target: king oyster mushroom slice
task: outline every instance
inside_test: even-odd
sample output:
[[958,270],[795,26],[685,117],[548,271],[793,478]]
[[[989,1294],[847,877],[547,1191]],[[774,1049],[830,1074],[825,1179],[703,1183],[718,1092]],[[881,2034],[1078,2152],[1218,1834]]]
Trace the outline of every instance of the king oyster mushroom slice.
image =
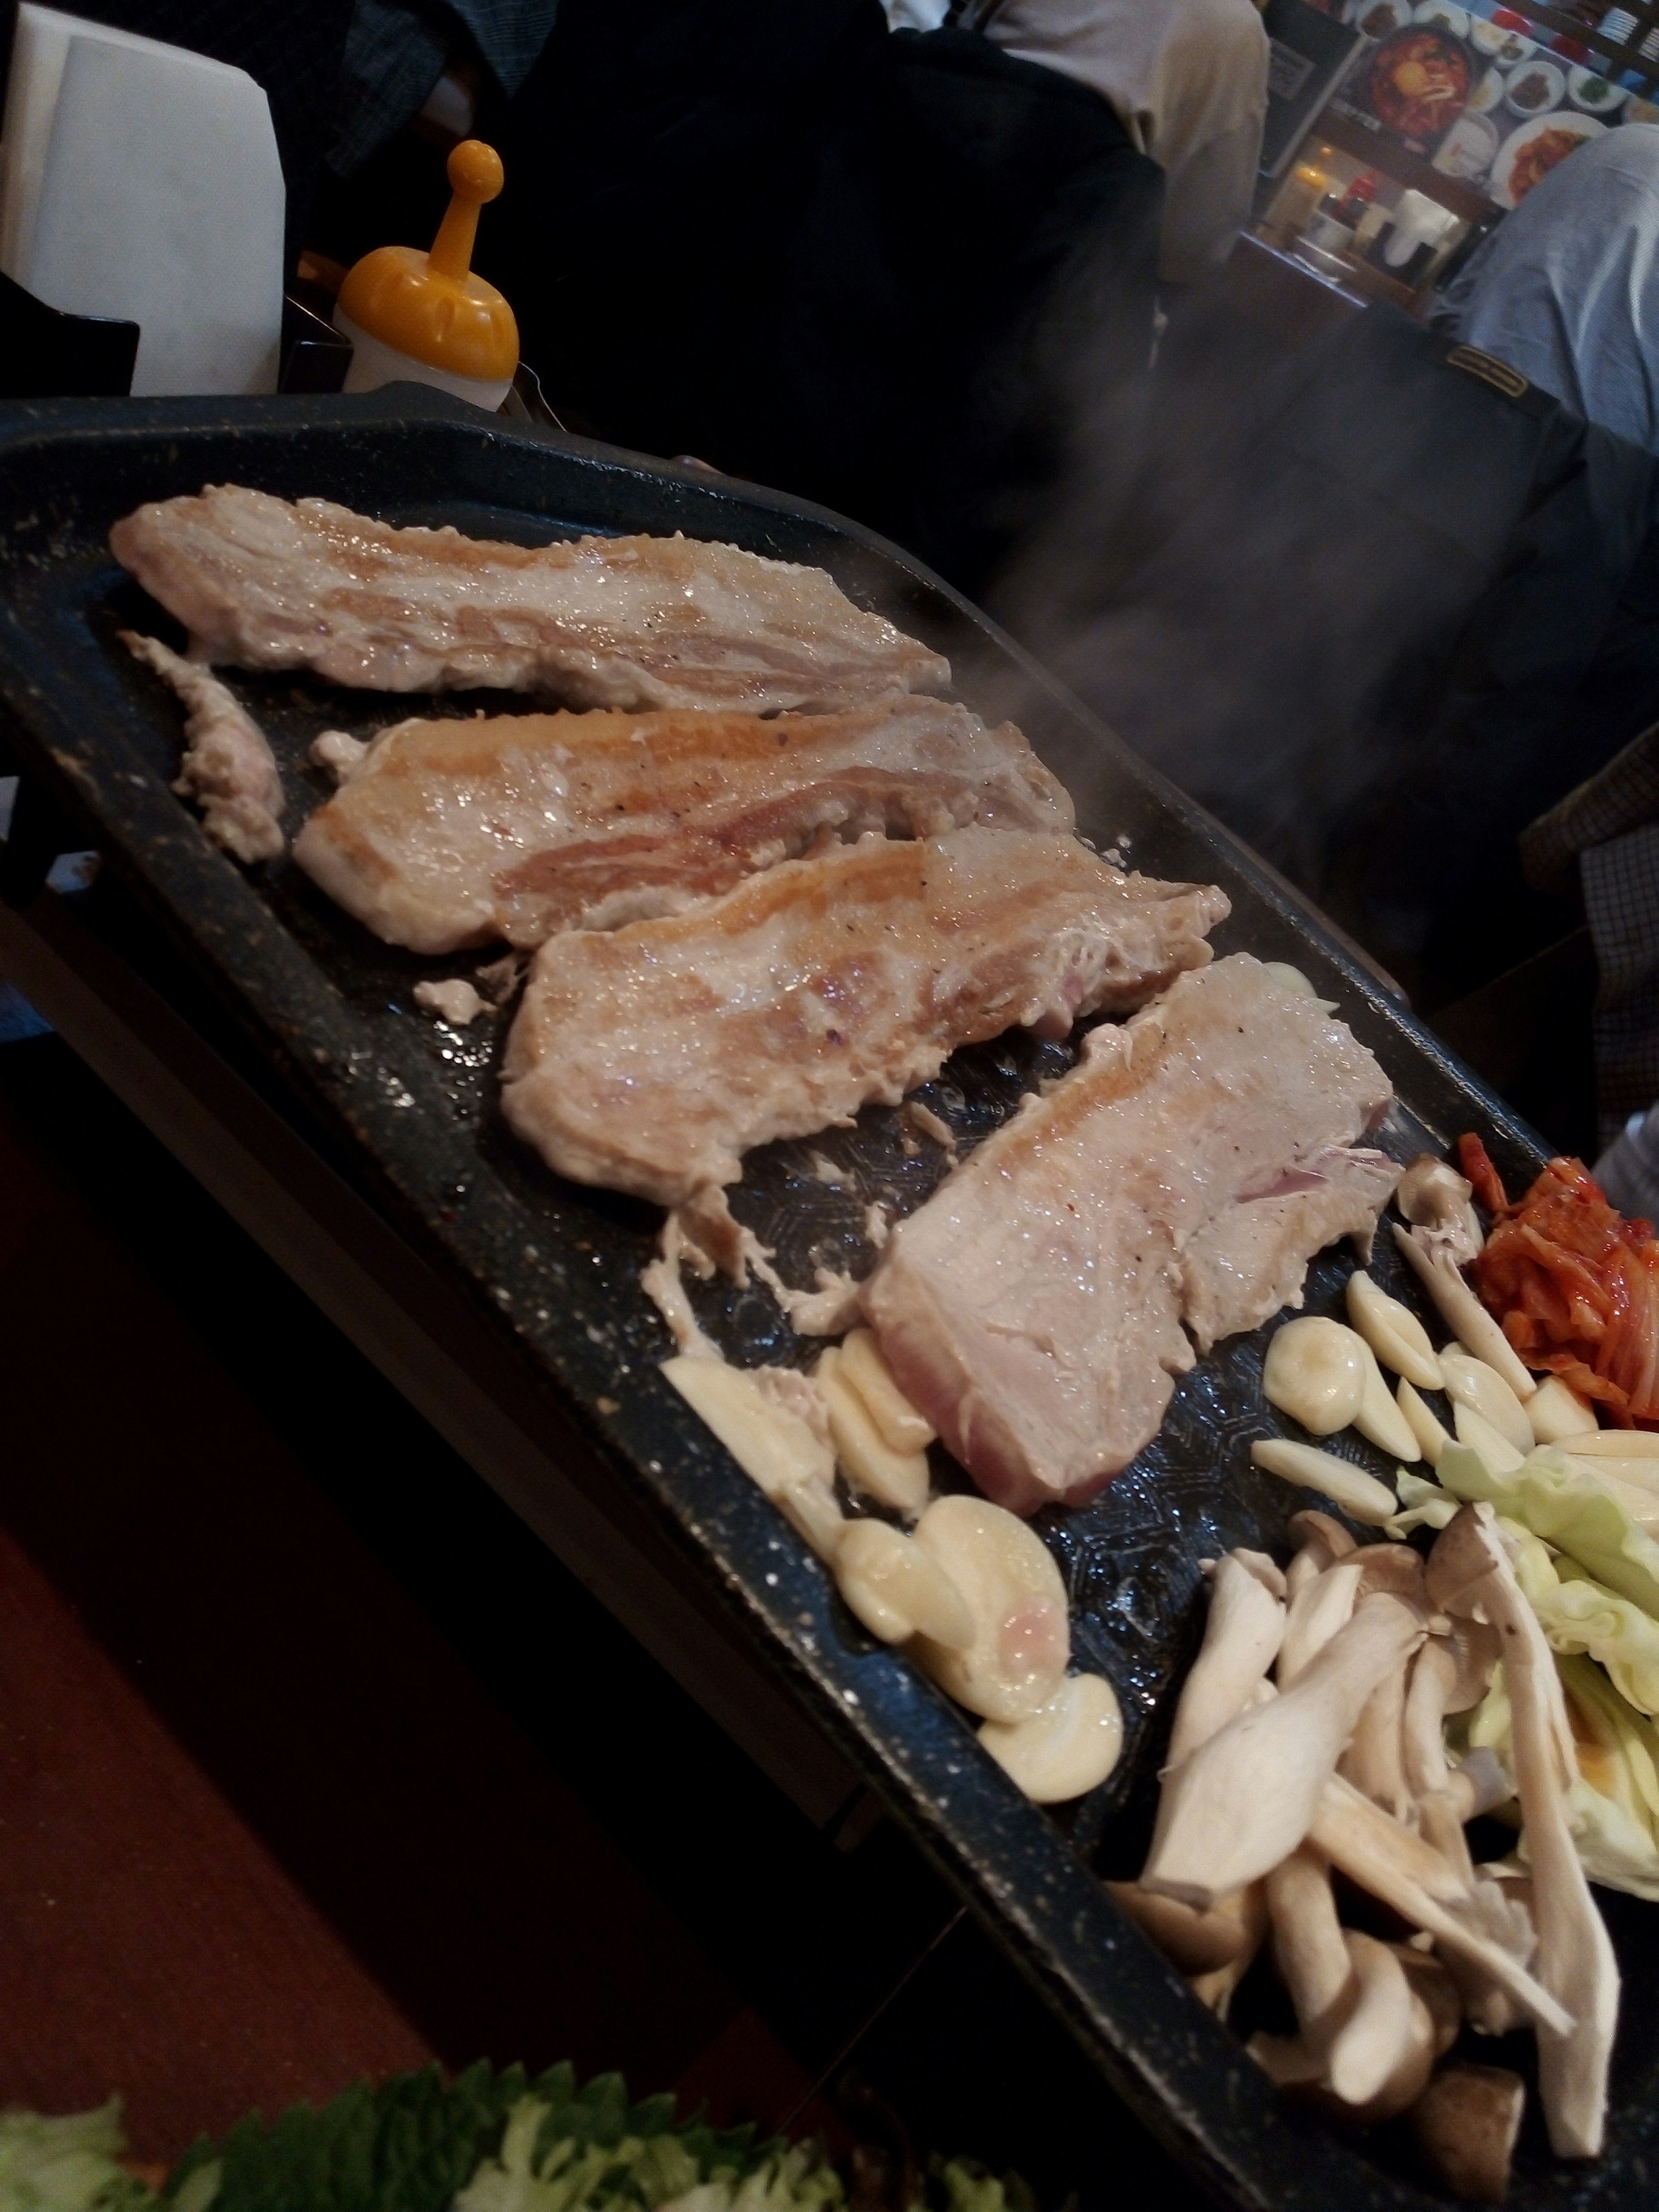
[[1507,1948],[1474,1921],[1474,1899],[1443,1856],[1415,1832],[1376,1806],[1339,1776],[1332,1775],[1322,1796],[1308,1836],[1349,1879],[1418,1928],[1433,1936],[1449,1967],[1464,1960],[1480,1968],[1511,1996],[1524,2016],[1565,2033],[1572,2025],[1572,2014]]
[[1486,1363],[1456,1346],[1449,1346],[1442,1358],[1445,1392],[1455,1406],[1464,1405],[1486,1422],[1523,1456],[1534,1448],[1535,1439],[1528,1411],[1505,1379]]
[[1532,1881],[1533,1913],[1539,1936],[1538,1978],[1573,2016],[1567,2028],[1539,2027],[1540,2087],[1550,2141],[1559,2156],[1595,2157],[1601,2149],[1605,2130],[1607,2075],[1618,2012],[1619,1978],[1612,1947],[1574,1848],[1566,1807],[1575,1763],[1561,1683],[1540,1626],[1521,1590],[1498,1533],[1492,1507],[1484,1504],[1466,1505],[1437,1539],[1431,1560],[1431,1583],[1447,1591],[1449,1611],[1480,1611],[1504,1638],[1505,1678],[1510,1702],[1514,1767]]
[[1290,1604],[1275,1671],[1279,1687],[1288,1690],[1304,1673],[1310,1664],[1349,1621],[1358,1601],[1364,1569],[1356,1554],[1352,1553],[1302,1586]]
[[1247,1563],[1231,1553],[1219,1560],[1211,1578],[1209,1608],[1203,1644],[1181,1689],[1167,1761],[1175,1767],[1243,1710],[1279,1650],[1286,1618],[1285,1607],[1270,1593]]
[[1356,1548],[1356,1540],[1340,1522],[1316,1509],[1305,1509],[1291,1516],[1287,1528],[1298,1547],[1285,1575],[1286,1594],[1292,1601],[1304,1583]]
[[1502,2203],[1509,2191],[1512,2155],[1524,2110],[1525,2086],[1521,2076],[1505,2069],[1462,2063],[1444,2069],[1429,2085],[1410,2114],[1415,2142],[1436,2179],[1462,2200],[1492,2204]]
[[1428,1291],[1449,1328],[1465,1350],[1488,1364],[1506,1380],[1524,1405],[1537,1387],[1493,1317],[1483,1307],[1449,1252],[1426,1241],[1429,1231],[1394,1225],[1395,1243]]
[[1359,1413],[1366,1377],[1363,1340],[1339,1322],[1320,1316],[1304,1316],[1282,1324],[1269,1342],[1263,1366],[1262,1387],[1268,1401],[1288,1414],[1312,1435],[1328,1436],[1350,1425]]
[[1396,1387],[1396,1401],[1419,1447],[1422,1457],[1432,1468],[1438,1467],[1441,1453],[1454,1440],[1407,1379],[1402,1377]]
[[1441,1365],[1423,1322],[1407,1307],[1382,1291],[1364,1269],[1356,1269],[1348,1279],[1345,1297],[1350,1322],[1382,1364],[1419,1389],[1437,1389],[1442,1387]]
[[1334,1455],[1289,1438],[1258,1438],[1251,1444],[1252,1462],[1280,1479],[1315,1491],[1332,1499],[1354,1519],[1380,1528],[1398,1510],[1398,1501],[1386,1485]]
[[1206,1910],[1218,1898],[1267,1874],[1304,1839],[1363,1705],[1380,1680],[1401,1665],[1425,1633],[1418,1613],[1391,1596],[1369,1598],[1311,1662],[1295,1685],[1268,1703],[1242,1713],[1165,1776],[1152,1850],[1142,1879],[1145,1885]]
[[866,1627],[881,1640],[896,1645],[920,1633],[941,1648],[964,1651],[974,1641],[975,1623],[966,1601],[936,1559],[915,1540],[878,1519],[860,1519],[846,1522],[833,1563],[836,1578],[844,1601]]
[[972,1641],[963,1649],[952,1649],[921,1635],[913,1645],[913,1655],[951,1698],[983,1718],[1007,1723],[1030,1719],[1042,1711],[1058,1692],[1069,1661],[1069,1619],[1065,1586],[1051,1554],[1026,1522],[981,1498],[953,1494],[934,1500],[917,1522],[914,1540],[938,1563],[965,1601],[975,1627]]
[[1265,1877],[1263,1885],[1271,1928],[1273,1957],[1297,2017],[1299,2053],[1273,2047],[1282,2039],[1267,2038],[1265,2051],[1251,2045],[1252,2052],[1279,2081],[1323,2079],[1333,2045],[1358,1999],[1358,1984],[1337,1914],[1328,1861],[1313,1847],[1302,1844]]
[[1029,1720],[1010,1723],[985,1720],[978,1732],[980,1741],[1029,1799],[1039,1803],[1066,1803],[1085,1794],[1109,1777],[1121,1753],[1124,1730],[1121,1708],[1113,1686],[1099,1674],[1084,1674],[1066,1677],[1046,1706]]

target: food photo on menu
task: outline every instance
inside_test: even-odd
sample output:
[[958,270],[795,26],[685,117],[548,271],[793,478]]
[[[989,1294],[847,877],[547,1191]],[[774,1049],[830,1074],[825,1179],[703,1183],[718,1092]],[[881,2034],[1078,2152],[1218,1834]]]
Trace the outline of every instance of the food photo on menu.
[[1439,0],[306,0],[271,27],[213,0],[102,0],[95,20],[21,0],[0,139],[0,1278],[7,1395],[0,1602],[0,2212],[999,2212],[1644,2208],[1659,2150],[1659,5],[1471,9]]

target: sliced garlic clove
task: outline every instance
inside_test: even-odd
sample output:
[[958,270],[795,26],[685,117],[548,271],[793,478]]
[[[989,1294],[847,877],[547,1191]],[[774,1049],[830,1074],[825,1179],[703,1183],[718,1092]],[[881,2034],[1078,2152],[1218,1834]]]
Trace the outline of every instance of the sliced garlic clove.
[[1366,1342],[1380,1362],[1418,1389],[1442,1389],[1441,1366],[1426,1329],[1409,1308],[1381,1290],[1364,1270],[1357,1268],[1349,1279],[1345,1295],[1351,1325]]
[[777,1504],[811,1547],[826,1559],[834,1557],[845,1523],[833,1492],[834,1460],[829,1447],[802,1417],[764,1395],[754,1372],[732,1368],[721,1359],[677,1355],[662,1363],[660,1370],[761,1490]]
[[[1559,1443],[1572,1455],[1594,1457],[1659,1459],[1659,1431],[1617,1429],[1602,1430],[1592,1427],[1589,1431],[1548,1440]],[[1540,1386],[1540,1396],[1548,1385]]]
[[1516,1472],[1522,1465],[1523,1456],[1483,1415],[1464,1402],[1454,1401],[1453,1412],[1457,1439],[1476,1453],[1492,1475],[1498,1478]]
[[1396,1388],[1396,1401],[1419,1446],[1422,1457],[1431,1468],[1437,1467],[1442,1451],[1454,1440],[1407,1379],[1401,1377]]
[[884,1505],[912,1517],[927,1505],[931,1479],[925,1451],[896,1452],[883,1436],[864,1400],[842,1371],[841,1353],[832,1348],[822,1356],[813,1376],[827,1409],[830,1435],[839,1464],[854,1488]]
[[917,1639],[914,1655],[950,1697],[985,1718],[1009,1723],[1030,1718],[1042,1711],[1059,1688],[1070,1658],[1069,1623],[1066,1588],[1054,1559],[1026,1522],[982,1498],[954,1494],[934,1500],[917,1523],[914,1540],[933,1556],[963,1597],[973,1621],[973,1640],[966,1649],[952,1650],[926,1638]]
[[1289,1439],[1268,1438],[1253,1442],[1251,1454],[1254,1463],[1279,1478],[1325,1495],[1357,1521],[1382,1527],[1398,1509],[1397,1500],[1386,1485],[1334,1455]]
[[1528,1412],[1506,1380],[1487,1364],[1457,1346],[1449,1346],[1441,1358],[1446,1394],[1455,1405],[1464,1404],[1485,1420],[1523,1456],[1533,1449],[1535,1440]]
[[1370,1347],[1361,1340],[1366,1371],[1364,1395],[1352,1425],[1370,1441],[1400,1461],[1413,1462],[1422,1458],[1422,1452],[1413,1430],[1392,1396]]
[[846,1522],[836,1555],[835,1573],[842,1598],[865,1626],[883,1642],[899,1644],[921,1633],[947,1650],[965,1650],[974,1640],[974,1621],[966,1602],[936,1559],[903,1533],[877,1519],[860,1519]]
[[1270,1341],[1264,1363],[1263,1389],[1269,1401],[1314,1435],[1328,1435],[1349,1425],[1357,1417],[1365,1384],[1364,1342],[1340,1322],[1317,1316],[1304,1316],[1283,1324]]
[[1107,1778],[1116,1765],[1123,1744],[1121,1710],[1111,1685],[1099,1675],[1087,1674],[1066,1678],[1042,1711],[1025,1721],[1009,1724],[987,1720],[978,1730],[980,1741],[1027,1797],[1038,1803],[1060,1803],[1079,1797]]
[[897,1454],[912,1454],[926,1450],[937,1433],[899,1389],[871,1330],[863,1327],[848,1333],[838,1348],[837,1372],[861,1397],[874,1425],[889,1447]]
[[[1587,1433],[1597,1431],[1596,1414],[1591,1406],[1558,1376],[1552,1375],[1541,1377],[1533,1395],[1524,1401],[1536,1444],[1546,1445],[1573,1440],[1576,1443]],[[1653,1440],[1659,1445],[1659,1434]]]

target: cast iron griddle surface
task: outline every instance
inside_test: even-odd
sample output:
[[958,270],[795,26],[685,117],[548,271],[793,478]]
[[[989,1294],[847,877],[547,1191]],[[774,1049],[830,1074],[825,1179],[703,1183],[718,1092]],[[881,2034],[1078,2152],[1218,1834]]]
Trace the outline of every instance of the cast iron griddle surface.
[[[418,979],[468,972],[479,956],[425,961],[387,949],[331,908],[289,864],[246,872],[213,848],[168,786],[179,754],[179,709],[115,640],[130,623],[177,635],[106,553],[109,524],[141,501],[234,480],[290,497],[315,493],[399,523],[453,523],[465,532],[533,544],[588,531],[684,532],[826,567],[849,594],[951,654],[960,696],[989,718],[1012,714],[1075,798],[1081,830],[1154,875],[1220,882],[1235,906],[1214,945],[1297,962],[1381,1060],[1399,1096],[1381,1139],[1400,1158],[1478,1126],[1509,1178],[1529,1176],[1538,1146],[1200,813],[1152,775],[972,610],[890,547],[832,516],[777,495],[482,418],[459,404],[406,387],[374,400],[44,403],[0,415],[0,704],[25,765],[48,778],[216,990],[286,1095],[321,1126],[410,1239],[442,1260],[534,1366],[617,1478],[642,1495],[759,1637],[765,1653],[954,1878],[1119,2089],[1220,2196],[1256,2208],[1400,2208],[1429,2203],[1400,2142],[1353,2142],[1279,2105],[1253,2064],[1116,1911],[1096,1876],[1134,1870],[1168,1722],[1166,1692],[1197,1642],[1199,1562],[1237,1542],[1278,1551],[1301,1496],[1249,1466],[1249,1439],[1278,1425],[1259,1392],[1265,1333],[1226,1343],[1181,1383],[1158,1440],[1088,1509],[1039,1522],[1071,1590],[1076,1656],[1114,1680],[1128,1725],[1125,1759],[1101,1790],[1056,1816],[1031,1807],[980,1751],[964,1719],[902,1658],[873,1643],[841,1606],[823,1571],[655,1371],[671,1344],[637,1284],[659,1222],[653,1210],[557,1182],[502,1127],[492,1077],[506,1022],[453,1030],[413,1007]],[[818,1262],[868,1270],[862,1218],[872,1197],[908,1212],[946,1170],[938,1146],[908,1146],[894,1111],[870,1109],[856,1128],[755,1154],[732,1203],[804,1285]],[[1513,2201],[1518,2207],[1648,2207],[1659,2136],[1659,2039],[1648,2002],[1659,1914],[1601,1893],[1627,1978],[1607,2156],[1592,2169],[1553,2162],[1533,2114]],[[340,692],[300,677],[229,678],[274,741],[289,796],[289,831],[330,787],[304,757],[321,727],[367,732],[431,702]],[[957,1055],[920,1096],[969,1146],[1073,1054],[1017,1036]],[[806,1356],[764,1290],[697,1291],[703,1321],[742,1364]],[[1308,1310],[1337,1311],[1350,1258],[1328,1253],[1310,1270]],[[497,693],[439,701],[439,712],[510,711],[532,702]],[[1415,1299],[1385,1238],[1376,1267],[1386,1285]],[[1483,2055],[1528,2064],[1523,2039]]]

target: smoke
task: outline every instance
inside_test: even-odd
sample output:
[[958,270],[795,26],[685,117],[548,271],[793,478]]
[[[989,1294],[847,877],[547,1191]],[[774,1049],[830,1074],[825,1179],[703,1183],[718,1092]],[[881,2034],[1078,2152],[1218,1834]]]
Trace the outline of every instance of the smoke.
[[[1473,617],[1501,576],[1520,523],[1551,467],[1550,423],[1442,365],[1445,347],[1404,316],[1376,309],[1295,349],[1243,320],[1224,294],[1189,305],[1167,333],[1127,489],[1121,451],[1103,452],[1101,426],[1122,435],[1123,404],[1094,381],[1089,358],[1074,364],[1066,488],[987,594],[993,611],[1123,738],[1283,871],[1389,963],[1409,969],[1434,928],[1437,889],[1395,821],[1401,793],[1455,770],[1441,750],[1446,701]],[[1474,796],[1477,837],[1502,819],[1498,842],[1510,845],[1521,825]]]

